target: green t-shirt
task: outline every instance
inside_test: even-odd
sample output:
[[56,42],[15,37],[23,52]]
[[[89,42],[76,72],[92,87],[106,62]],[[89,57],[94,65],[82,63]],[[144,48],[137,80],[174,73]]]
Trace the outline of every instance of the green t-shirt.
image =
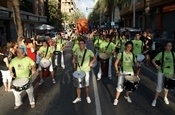
[[134,55],[141,54],[143,46],[143,42],[140,40],[132,40],[133,46],[133,53],[136,54]]
[[120,48],[120,42],[121,38],[120,37],[116,37],[115,42],[115,47]]
[[103,41],[103,40],[98,37],[95,41],[94,44],[96,48],[99,48],[100,46]]
[[25,58],[20,59],[16,57],[13,59],[12,59],[9,65],[10,67],[14,67],[15,69],[17,79],[18,78],[31,78],[29,77],[30,71],[30,67],[35,65],[35,63],[32,59],[28,57],[23,57]]
[[[171,52],[166,52],[165,50],[164,55],[164,60],[163,58],[164,62],[162,67],[165,67],[163,69],[163,73],[166,74],[174,74],[174,66],[172,52],[170,51]],[[160,52],[155,58],[155,60],[160,61],[161,63],[162,59],[162,52]],[[165,68],[168,66],[170,66],[170,68]],[[161,72],[161,70],[157,70],[160,72]],[[175,54],[173,51],[174,55],[175,55]]]
[[[133,58],[133,53],[131,53],[127,54],[124,50],[123,55],[123,60],[122,58],[121,55],[122,57],[122,52],[117,55],[117,58],[121,60],[121,58],[123,61],[122,60],[121,65],[123,68],[123,73],[124,71],[127,72],[134,72],[133,69],[133,64],[134,66],[133,59],[134,57],[134,62],[136,62],[136,58],[134,56]],[[122,70],[121,69],[121,71],[122,71]]]
[[41,48],[40,46],[39,52],[38,50],[39,54],[43,54],[45,58],[45,55],[46,55],[46,57],[51,57],[52,53],[53,53],[53,49],[49,47],[48,49],[47,56],[46,54],[47,49],[47,47],[42,46]]
[[62,51],[62,49],[63,45],[67,42],[65,40],[61,39],[56,39],[56,49],[54,50],[58,51]]
[[87,49],[84,60],[82,67],[81,65],[84,53],[84,51],[82,51],[79,49],[78,48],[75,52],[75,56],[76,55],[78,59],[78,63],[80,67],[80,68],[78,66],[77,70],[80,70],[81,68],[81,70],[85,72],[89,72],[90,71],[90,67],[89,64],[92,57],[94,57],[94,54],[91,50]]
[[120,42],[120,52],[123,52],[125,49],[125,43],[129,40],[125,39],[121,39]]
[[[100,48],[103,50],[107,53],[111,54],[113,50],[114,51],[115,50],[115,44],[113,42],[110,42],[110,45],[109,42],[105,41],[101,45]],[[108,44],[109,44],[109,45]],[[108,47],[107,47],[108,46]]]
[[75,43],[74,44],[74,45],[72,49],[74,53],[79,47],[78,42],[77,42]]

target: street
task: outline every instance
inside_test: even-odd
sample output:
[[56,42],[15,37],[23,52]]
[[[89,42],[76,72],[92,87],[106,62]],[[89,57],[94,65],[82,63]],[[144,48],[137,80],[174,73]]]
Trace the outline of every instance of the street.
[[[118,105],[116,106],[113,105],[113,101],[115,97],[115,90],[117,83],[117,76],[116,78],[114,68],[113,71],[113,76],[111,81],[107,78],[103,78],[99,81],[96,80],[95,74],[98,70],[97,68],[91,69],[90,86],[90,95],[92,103],[88,104],[86,101],[85,91],[82,91],[82,101],[76,104],[73,104],[72,101],[76,98],[75,89],[73,86],[72,77],[72,72],[73,72],[71,63],[72,51],[71,52],[72,42],[68,43],[64,53],[66,70],[57,69],[56,78],[57,83],[52,85],[51,78],[46,78],[44,84],[39,87],[37,82],[34,86],[35,90],[36,107],[31,110],[28,99],[26,95],[23,98],[23,105],[17,110],[13,110],[14,104],[14,97],[12,92],[7,93],[3,91],[5,87],[1,86],[0,89],[0,115],[12,115],[10,114],[17,115],[166,115],[175,115],[175,98],[173,97],[170,98],[170,104],[166,106],[162,98],[159,98],[156,107],[151,107],[151,103],[154,97],[155,90],[156,84],[147,77],[142,74],[140,76],[141,80],[139,86],[137,90],[131,94],[132,103],[128,103],[123,97],[124,95],[124,91],[120,96]],[[87,48],[93,49],[92,41],[88,41]]]

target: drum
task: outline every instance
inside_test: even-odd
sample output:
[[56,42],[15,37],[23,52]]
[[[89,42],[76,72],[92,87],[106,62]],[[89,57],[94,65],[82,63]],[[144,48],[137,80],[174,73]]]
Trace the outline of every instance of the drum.
[[74,87],[81,88],[85,87],[85,79],[86,73],[83,71],[75,71],[73,74],[73,83]]
[[108,73],[109,59],[110,55],[106,53],[99,53],[99,60],[101,65],[102,77],[108,77]]
[[54,56],[53,60],[53,64],[54,66],[58,66],[62,64],[61,63],[59,60],[61,60],[61,58],[62,52],[58,51],[54,51],[54,55],[52,56]]
[[175,75],[173,74],[165,74],[164,81],[164,88],[171,90],[175,90]]
[[143,62],[145,58],[146,57],[142,54],[138,54],[137,53],[136,58],[138,62]]
[[50,68],[51,62],[51,61],[43,58],[40,62],[40,64],[42,71],[42,76],[45,77],[49,77],[50,75],[49,66]]
[[123,88],[127,91],[129,91],[134,92],[138,87],[138,86],[140,79],[136,76],[132,75],[134,76],[126,76],[124,82]]
[[27,78],[19,78],[15,79],[12,83],[12,89],[16,90],[17,91],[21,91],[25,90],[29,88],[31,84],[29,79]]

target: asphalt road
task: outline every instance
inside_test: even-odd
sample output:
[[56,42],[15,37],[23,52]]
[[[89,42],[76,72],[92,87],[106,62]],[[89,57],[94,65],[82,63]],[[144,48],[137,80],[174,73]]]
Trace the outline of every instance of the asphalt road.
[[[155,87],[154,83],[144,75],[140,75],[141,79],[138,89],[131,95],[132,103],[128,103],[123,97],[124,91],[120,96],[118,105],[116,106],[113,105],[113,101],[115,96],[115,90],[117,83],[117,76],[116,78],[114,68],[113,70],[113,75],[112,80],[107,79],[109,78],[104,78],[100,81],[96,81],[96,77],[95,77],[94,73],[97,73],[98,69],[96,68],[92,70],[90,80],[90,96],[92,101],[91,105],[87,103],[84,91],[82,91],[82,101],[76,104],[72,104],[72,102],[76,96],[72,81],[72,71],[66,71],[68,70],[72,70],[71,58],[72,56],[72,50],[71,52],[72,43],[69,43],[66,48],[64,54],[65,58],[65,62],[67,70],[57,69],[56,79],[57,83],[52,85],[51,78],[46,78],[44,83],[42,86],[34,85],[35,89],[36,107],[33,109],[30,108],[29,103],[27,96],[23,97],[23,105],[17,110],[13,110],[14,104],[14,98],[12,93],[8,93],[1,96],[0,101],[0,115],[12,115],[10,114],[17,115],[175,115],[175,101],[170,99],[170,105],[165,105],[162,99],[163,98],[159,98],[156,107],[152,107],[151,104],[153,97],[154,97]],[[87,48],[93,48],[92,43],[88,41]]]

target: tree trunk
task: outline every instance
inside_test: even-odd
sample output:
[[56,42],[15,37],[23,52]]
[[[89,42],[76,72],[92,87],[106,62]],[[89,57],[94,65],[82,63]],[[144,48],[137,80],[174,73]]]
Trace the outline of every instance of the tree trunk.
[[23,36],[23,31],[21,19],[20,14],[20,5],[19,0],[11,0],[12,4],[13,16],[14,23],[16,27],[17,35],[17,41],[18,43],[22,40]]

